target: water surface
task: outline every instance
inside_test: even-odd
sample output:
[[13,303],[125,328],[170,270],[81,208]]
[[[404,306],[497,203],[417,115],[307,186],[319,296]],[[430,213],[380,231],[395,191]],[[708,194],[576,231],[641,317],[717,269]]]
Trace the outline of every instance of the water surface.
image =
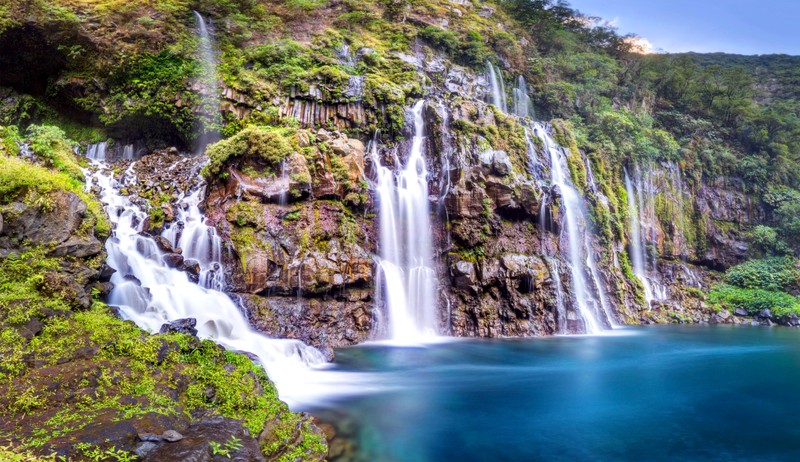
[[347,382],[346,390],[358,390],[361,382],[365,391],[304,408],[337,425],[337,440],[332,444],[333,452],[345,452],[348,457],[340,460],[385,461],[680,460],[800,460],[800,331],[779,328],[689,327],[626,328],[620,335],[585,337],[581,336],[487,341],[458,341],[417,348],[380,345],[361,346],[338,351],[334,369],[338,381]]

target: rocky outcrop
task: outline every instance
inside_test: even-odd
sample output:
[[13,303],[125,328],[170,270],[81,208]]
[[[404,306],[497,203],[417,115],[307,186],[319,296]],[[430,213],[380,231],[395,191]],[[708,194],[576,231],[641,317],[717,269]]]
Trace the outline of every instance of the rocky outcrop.
[[296,338],[323,349],[353,344],[368,339],[374,318],[372,245],[375,233],[371,219],[365,217],[364,208],[368,202],[365,178],[365,144],[341,133],[322,130],[311,132],[300,130],[291,142],[298,147],[276,166],[252,157],[226,163],[226,178],[211,178],[206,203],[209,221],[215,224],[220,234],[230,242],[231,258],[225,263],[229,271],[229,288],[234,298],[241,300],[255,326],[269,335],[285,338]]

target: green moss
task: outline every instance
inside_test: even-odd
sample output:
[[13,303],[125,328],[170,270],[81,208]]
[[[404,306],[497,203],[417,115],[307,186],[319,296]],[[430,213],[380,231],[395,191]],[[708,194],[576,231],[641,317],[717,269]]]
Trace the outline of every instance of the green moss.
[[[33,205],[48,207],[50,194],[60,190],[69,191],[79,196],[87,205],[95,232],[100,238],[110,235],[111,227],[101,204],[94,198],[85,192],[81,181],[73,176],[39,166],[19,158],[0,155],[0,206],[22,198]],[[76,165],[74,159],[69,161],[64,158],[65,165]]]
[[203,175],[208,177],[221,175],[225,170],[225,166],[232,161],[248,158],[265,162],[275,170],[281,161],[285,159],[294,152],[299,150],[295,135],[296,129],[250,126],[230,138],[223,140],[208,147],[206,152],[209,158],[209,163],[203,170]]
[[571,178],[573,183],[578,190],[585,193],[587,185],[587,171],[580,151],[577,146],[576,140],[572,133],[573,129],[569,121],[555,120],[553,122],[554,140],[561,146],[567,148],[567,163],[570,170]]
[[[42,282],[59,270],[64,261],[46,256],[42,249],[0,260],[0,351],[4,359],[0,372],[0,391],[8,398],[2,411],[7,419],[20,414],[49,416],[38,420],[33,428],[20,429],[15,439],[23,448],[39,448],[54,438],[64,438],[90,423],[101,413],[115,412],[118,420],[151,413],[176,416],[181,412],[206,411],[241,420],[253,435],[258,435],[269,421],[274,436],[265,448],[267,456],[281,452],[297,454],[310,448],[324,452],[325,442],[311,431],[299,415],[291,413],[279,399],[263,368],[244,355],[227,351],[210,341],[201,341],[183,334],[149,335],[131,323],[117,319],[103,303],[95,303],[90,310],[78,311],[50,285]],[[62,390],[77,389],[96,383],[92,393],[82,393],[79,399],[58,402],[48,388],[53,380],[58,381]],[[41,332],[29,341],[17,334],[17,326],[37,317],[44,324]],[[95,365],[81,372],[64,362],[75,358],[79,350],[87,348],[96,352],[85,360]],[[54,367],[53,376],[43,377],[30,367],[33,362],[39,367]],[[294,434],[299,427],[304,442],[294,444],[279,436]],[[111,447],[81,445],[79,451],[109,451]]]

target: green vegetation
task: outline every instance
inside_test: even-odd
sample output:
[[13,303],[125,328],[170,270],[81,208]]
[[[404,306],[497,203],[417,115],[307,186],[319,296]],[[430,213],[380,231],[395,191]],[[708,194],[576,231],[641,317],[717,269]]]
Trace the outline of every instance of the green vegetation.
[[757,260],[751,260],[740,265],[730,268],[725,275],[726,282],[735,286],[748,289],[785,290],[795,287],[800,283],[800,270],[797,266],[797,260],[790,257],[780,257]]
[[[77,310],[52,282],[62,262],[38,250],[0,260],[0,350],[4,359],[0,374],[0,389],[8,399],[1,411],[7,415],[25,414],[35,422],[31,428],[2,427],[24,437],[16,439],[29,449],[45,446],[50,439],[69,435],[113,410],[115,419],[127,419],[153,412],[176,417],[194,410],[208,410],[242,421],[252,434],[258,435],[269,420],[270,430],[277,436],[264,449],[267,456],[285,448],[282,436],[290,434],[297,428],[308,429],[298,415],[289,412],[262,368],[244,355],[226,351],[211,341],[201,341],[183,334],[149,335],[130,322],[124,322],[113,315],[105,305],[96,301],[90,310]],[[47,389],[54,379],[68,389],[91,386],[94,391],[79,400],[61,401]],[[324,440],[309,431],[293,454],[296,456],[312,446],[324,446]],[[19,335],[19,328],[33,319],[42,323],[42,332],[30,339]],[[117,453],[117,460],[125,460],[114,447],[80,447],[91,460],[90,454],[104,454],[99,460],[109,459],[109,451]],[[32,356],[41,367],[50,367],[50,373],[44,376],[25,359]],[[74,358],[87,356],[92,366],[83,368]],[[280,460],[295,460],[289,456]]]
[[19,149],[16,144],[22,140],[15,127],[0,127],[0,132],[5,134],[0,140],[0,206],[16,200],[23,200],[26,204],[47,208],[53,206],[51,194],[57,191],[68,191],[77,195],[88,205],[90,223],[85,228],[87,232],[94,230],[99,237],[107,237],[110,233],[111,227],[104,210],[99,201],[84,191],[83,174],[70,148],[71,142],[64,138],[64,133],[56,127],[42,126],[34,126],[28,139],[34,155],[34,159],[43,165],[38,165],[18,157]]
[[742,308],[752,315],[758,314],[761,310],[768,309],[777,317],[781,317],[793,314],[800,314],[800,299],[786,292],[797,290],[800,279],[800,270],[797,266],[798,262],[795,258],[787,257],[777,257],[758,260],[752,260],[731,268],[725,274],[725,283],[718,284],[709,295],[708,300],[715,306],[733,311],[737,308]]
[[250,157],[264,161],[272,168],[272,172],[275,172],[281,161],[285,159],[293,152],[300,149],[297,140],[294,136],[296,129],[251,126],[232,137],[208,147],[207,152],[210,162],[203,170],[204,176],[221,175],[225,166],[238,158]]
[[718,307],[732,311],[738,308],[743,308],[751,315],[757,315],[761,310],[769,309],[774,316],[781,317],[793,314],[800,314],[800,299],[784,292],[772,291],[760,289],[746,289],[720,283],[708,296],[709,302]]

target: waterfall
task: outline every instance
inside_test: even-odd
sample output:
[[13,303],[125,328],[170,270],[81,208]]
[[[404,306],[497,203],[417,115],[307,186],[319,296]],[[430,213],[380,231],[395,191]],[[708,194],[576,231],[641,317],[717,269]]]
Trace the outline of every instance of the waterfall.
[[200,267],[198,284],[206,288],[222,292],[225,288],[224,272],[222,266],[222,239],[216,234],[216,229],[205,224],[205,217],[199,210],[202,189],[198,189],[189,195],[179,200],[179,209],[176,215],[176,221],[164,230],[162,234],[171,244],[175,248],[180,248],[184,257],[198,262]]
[[[685,263],[686,259],[686,232],[684,195],[684,188],[681,171],[679,166],[673,162],[669,162],[669,170],[671,174],[670,183],[676,187],[676,195],[675,199],[678,212],[677,221],[678,230],[680,234],[674,232],[673,239],[673,254],[675,253],[675,249],[679,247],[680,251],[679,256],[681,260]],[[679,244],[675,242],[680,237]]]
[[554,258],[549,258],[549,267],[552,279],[554,283],[556,291],[557,326],[557,332],[560,334],[564,334],[568,333],[567,329],[568,321],[565,304],[563,287],[558,260]]
[[[591,235],[582,197],[570,181],[565,149],[557,145],[544,125],[536,123],[534,133],[543,141],[545,152],[549,154],[551,165],[551,182],[560,192],[565,225],[562,229],[562,237],[566,237],[567,253],[572,279],[572,290],[577,311],[583,319],[586,333],[598,333],[605,327],[612,327],[610,310],[605,299],[604,288],[601,282],[591,248]],[[595,300],[590,282],[592,283],[599,299]]]
[[491,103],[504,113],[507,113],[507,100],[502,73],[499,68],[495,67],[492,63],[487,61],[486,67],[490,85],[491,97],[492,98]]
[[633,183],[628,173],[627,168],[624,170],[626,190],[628,199],[628,211],[630,226],[630,248],[631,260],[634,274],[640,281],[644,289],[645,299],[649,308],[655,299],[652,287],[646,273],[646,261],[644,249],[644,243],[641,231],[640,205],[637,208],[637,203],[641,204],[641,200],[635,200],[639,197],[635,193]]
[[214,46],[205,19],[195,10],[194,13],[198,28],[199,43],[198,58],[201,62],[202,72],[198,83],[201,88],[200,94],[201,98],[200,112],[208,115],[208,124],[203,128],[197,127],[196,151],[201,154],[207,145],[219,140],[220,136],[219,132],[222,122],[220,110],[220,99],[218,93],[218,78]]
[[524,127],[524,131],[527,149],[528,151],[528,168],[529,172],[538,183],[543,184],[546,182],[544,176],[545,172],[543,163],[540,161],[537,154],[536,147],[528,127]]
[[100,142],[102,143],[91,144],[87,146],[86,157],[91,160],[105,160],[106,158],[107,142]]
[[192,282],[186,272],[171,267],[154,239],[141,232],[147,214],[119,192],[124,184],[135,182],[132,165],[127,171],[122,185],[116,181],[111,170],[101,162],[95,162],[96,173],[87,174],[87,186],[95,182],[101,187],[101,199],[114,227],[113,237],[107,240],[108,265],[116,270],[110,281],[115,285],[109,297],[109,305],[119,306],[121,317],[134,321],[140,328],[157,333],[163,324],[182,318],[195,318],[199,337],[212,339],[229,349],[253,353],[258,357],[281,392],[299,393],[296,386],[297,380],[309,366],[325,363],[325,359],[319,351],[296,340],[271,339],[251,329],[247,319],[227,295],[217,290],[223,287],[220,241],[213,229],[205,224],[205,220],[197,205],[201,199],[201,190],[184,196],[177,222],[163,233],[163,238],[180,245],[187,260],[194,259],[200,268],[201,286]]
[[423,115],[424,101],[420,101],[413,107],[414,135],[409,156],[405,166],[395,174],[387,167],[381,165],[377,149],[377,143],[372,144],[371,159],[378,172],[375,187],[379,205],[380,247],[379,274],[385,287],[382,295],[388,307],[389,336],[393,341],[415,343],[436,335],[436,274],[433,266],[431,230],[427,178],[428,173],[423,154],[425,129]]
[[514,111],[514,115],[522,118],[527,117],[534,117],[531,100],[528,91],[527,85],[524,77],[520,75],[517,80],[517,85],[512,91]]

